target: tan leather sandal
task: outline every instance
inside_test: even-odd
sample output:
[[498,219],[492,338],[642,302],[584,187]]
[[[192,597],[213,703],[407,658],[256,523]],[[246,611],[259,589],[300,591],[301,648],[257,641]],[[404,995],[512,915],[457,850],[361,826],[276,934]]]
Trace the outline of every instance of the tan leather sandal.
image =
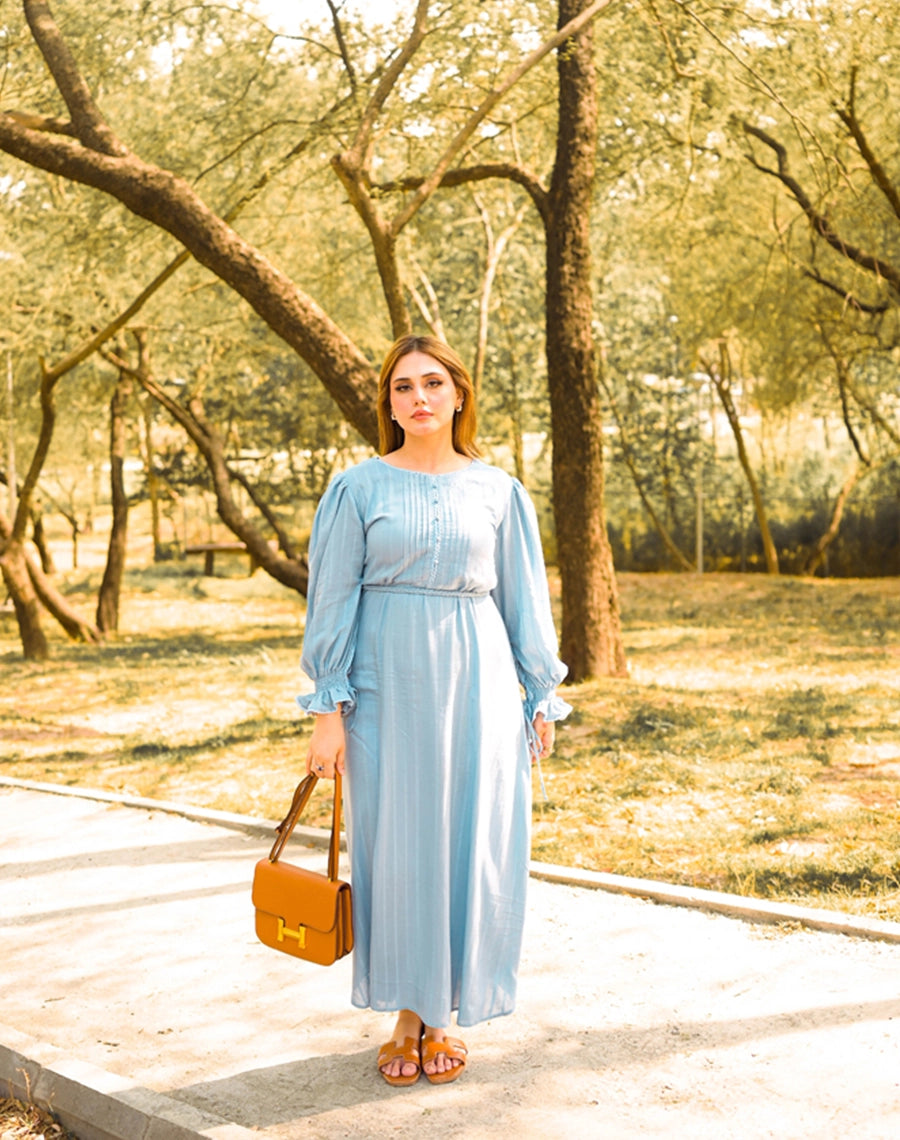
[[[466,1065],[467,1049],[463,1041],[458,1038],[447,1036],[440,1040],[427,1036],[423,1036],[421,1044],[421,1060],[422,1070],[427,1079],[433,1084],[449,1083],[456,1080],[462,1073]],[[439,1054],[444,1054],[449,1060],[460,1062],[445,1072],[428,1073],[423,1067],[426,1063],[435,1061]]]
[[[418,1038],[406,1036],[402,1044],[392,1040],[381,1047],[378,1055],[377,1066],[381,1075],[388,1084],[397,1087],[410,1086],[417,1081],[421,1072],[421,1066],[420,1043]],[[415,1074],[408,1076],[401,1075],[395,1076],[385,1073],[383,1069],[397,1059],[401,1060],[405,1064],[414,1064],[417,1068]]]

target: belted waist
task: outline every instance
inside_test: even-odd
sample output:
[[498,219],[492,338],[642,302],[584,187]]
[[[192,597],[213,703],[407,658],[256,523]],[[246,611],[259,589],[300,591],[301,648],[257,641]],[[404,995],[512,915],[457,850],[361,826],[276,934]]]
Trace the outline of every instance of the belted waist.
[[409,584],[396,583],[398,584],[363,584],[362,589],[367,592],[386,593],[397,593],[415,595],[430,595],[446,597],[475,598],[486,597],[490,595],[490,590],[457,590],[420,586]]

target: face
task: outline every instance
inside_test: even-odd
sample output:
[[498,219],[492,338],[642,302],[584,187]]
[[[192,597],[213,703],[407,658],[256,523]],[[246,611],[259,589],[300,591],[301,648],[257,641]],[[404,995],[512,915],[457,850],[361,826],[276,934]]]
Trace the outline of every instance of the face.
[[398,360],[390,376],[390,407],[398,424],[408,436],[425,438],[439,436],[444,432],[451,435],[454,415],[462,399],[448,370],[436,359],[425,353],[411,352]]

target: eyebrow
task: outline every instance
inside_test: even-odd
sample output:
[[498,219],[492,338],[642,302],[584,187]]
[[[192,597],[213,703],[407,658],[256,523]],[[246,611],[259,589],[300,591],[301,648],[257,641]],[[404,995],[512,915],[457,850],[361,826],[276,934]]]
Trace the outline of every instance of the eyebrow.
[[[434,370],[421,374],[421,379],[426,379],[435,377],[442,379],[446,378],[444,374],[436,370]],[[391,384],[393,384],[404,381],[409,381],[413,379],[413,377],[401,376],[396,376],[391,379]]]

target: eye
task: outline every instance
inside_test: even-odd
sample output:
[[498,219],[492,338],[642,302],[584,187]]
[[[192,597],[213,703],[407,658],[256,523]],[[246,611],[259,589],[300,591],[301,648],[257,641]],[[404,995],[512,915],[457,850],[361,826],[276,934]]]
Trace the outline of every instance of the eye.
[[400,382],[394,385],[394,392],[404,392],[410,390],[411,386],[408,382]]
[[428,386],[435,387],[442,386],[444,382],[443,378],[433,378],[428,381]]

